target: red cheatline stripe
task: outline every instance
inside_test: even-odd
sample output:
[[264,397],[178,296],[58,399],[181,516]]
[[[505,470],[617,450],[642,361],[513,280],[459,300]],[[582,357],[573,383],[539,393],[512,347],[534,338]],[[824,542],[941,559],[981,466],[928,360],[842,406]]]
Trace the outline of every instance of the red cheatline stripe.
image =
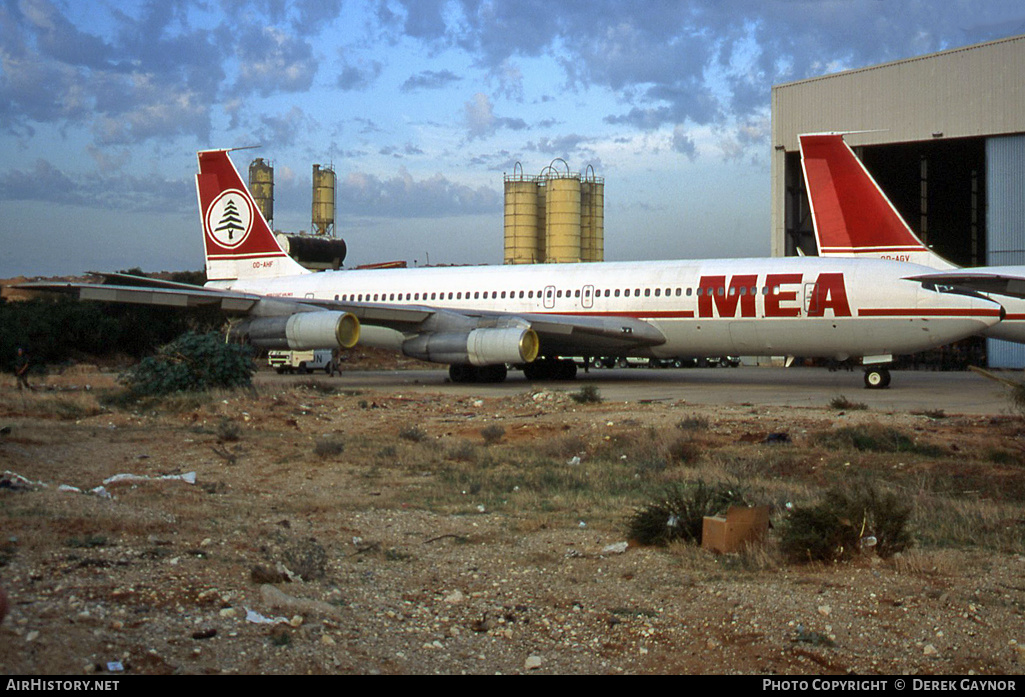
[[821,251],[826,252],[849,252],[866,253],[881,252],[902,251],[906,252],[927,251],[927,249],[919,246],[887,246],[855,247],[851,246],[845,247],[840,247],[824,246]]
[[240,259],[249,259],[273,257],[285,257],[286,255],[280,252],[266,252],[264,253],[255,253],[242,255],[228,254],[208,254],[209,259],[223,260]]
[[947,308],[925,309],[893,308],[867,308],[858,310],[858,316],[907,316],[912,317],[917,316],[921,317],[944,316],[999,316],[1001,312],[997,309],[963,309]]
[[641,319],[662,318],[694,318],[694,311],[670,311],[648,312],[637,311],[633,312],[584,312],[580,311],[574,312],[545,311],[536,314],[547,314],[577,316],[597,316],[620,317],[628,317]]

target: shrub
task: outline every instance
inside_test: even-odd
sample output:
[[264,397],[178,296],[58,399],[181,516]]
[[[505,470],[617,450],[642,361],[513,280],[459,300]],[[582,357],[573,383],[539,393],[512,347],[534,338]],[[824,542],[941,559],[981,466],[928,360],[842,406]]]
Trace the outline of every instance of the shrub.
[[947,450],[940,446],[916,443],[914,439],[894,428],[875,424],[843,427],[820,434],[816,439],[819,444],[835,449],[852,448],[861,451],[891,453],[903,452],[931,456],[939,456],[947,454]]
[[133,394],[140,396],[158,396],[181,392],[205,391],[216,388],[249,387],[255,370],[251,347],[242,345],[226,343],[220,334],[214,332],[203,334],[188,332],[158,349],[157,354],[146,358],[120,378]]
[[702,449],[699,444],[688,438],[679,438],[670,443],[666,448],[666,458],[669,464],[679,463],[685,465],[693,465],[700,457],[702,453]]
[[481,434],[484,440],[485,444],[490,445],[499,443],[505,435],[505,428],[497,424],[492,424],[481,429]]
[[598,388],[594,385],[585,385],[577,392],[570,394],[571,398],[575,401],[582,404],[591,403],[602,403],[603,399]]
[[216,428],[216,434],[220,442],[236,442],[240,439],[241,433],[241,427],[235,422],[227,418],[222,418]]
[[690,416],[683,419],[676,424],[676,428],[684,431],[693,430],[707,430],[711,424],[707,418],[700,416]]
[[829,402],[829,406],[834,409],[839,410],[853,411],[856,410],[867,410],[867,404],[859,402],[853,402],[843,395],[838,395]]
[[672,541],[679,539],[701,543],[704,517],[723,513],[730,505],[747,505],[746,497],[736,486],[723,483],[709,485],[699,479],[696,483],[683,487],[675,485],[669,487],[654,501],[636,511],[630,519],[628,537],[641,544],[652,545],[665,545]]
[[428,436],[427,432],[422,428],[414,425],[405,427],[399,431],[399,437],[413,442],[420,442],[426,439]]
[[329,434],[315,440],[314,453],[322,458],[340,455],[344,450],[345,446],[345,442],[340,434]]
[[856,487],[835,487],[826,492],[823,500],[813,506],[794,508],[784,525],[781,537],[781,550],[792,561],[846,561],[870,546],[863,543],[874,538],[874,548],[880,557],[888,557],[909,547],[913,542],[906,527],[912,512],[912,506],[903,502],[894,492],[880,492],[872,483]]

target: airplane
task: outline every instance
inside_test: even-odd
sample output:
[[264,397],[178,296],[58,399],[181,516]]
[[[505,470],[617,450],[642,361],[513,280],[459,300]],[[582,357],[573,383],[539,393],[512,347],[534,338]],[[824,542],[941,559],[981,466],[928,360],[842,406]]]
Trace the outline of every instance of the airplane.
[[845,141],[842,133],[799,135],[805,180],[820,257],[845,258],[877,258],[917,264],[925,267],[907,279],[934,285],[947,285],[1002,296],[997,300],[1005,309],[1005,317],[1000,323],[981,332],[984,336],[1025,344],[1025,266],[978,267],[961,269],[940,256],[922,242],[899,213],[877,183]]
[[197,189],[208,281],[203,287],[106,273],[107,281],[148,282],[148,286],[42,282],[21,284],[20,288],[68,292],[82,299],[175,306],[214,306],[242,317],[233,330],[260,348],[300,350],[364,346],[391,348],[416,358],[448,365],[453,382],[502,382],[511,364],[529,379],[572,379],[577,365],[566,356],[622,355],[655,358],[718,355],[781,355],[863,360],[867,387],[887,387],[890,375],[884,366],[895,356],[945,345],[997,324],[1004,313],[1000,305],[978,295],[944,291],[905,279],[922,267],[879,260],[779,258],[448,267],[310,272],[283,252],[225,149],[198,151]]

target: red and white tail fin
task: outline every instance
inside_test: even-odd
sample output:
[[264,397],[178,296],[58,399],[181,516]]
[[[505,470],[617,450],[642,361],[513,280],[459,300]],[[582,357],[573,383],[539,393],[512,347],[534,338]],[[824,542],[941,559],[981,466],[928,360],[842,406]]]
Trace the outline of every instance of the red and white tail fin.
[[813,134],[799,136],[805,181],[811,207],[814,228],[820,256],[868,257],[899,260],[942,269],[957,268],[931,250],[916,236],[845,141],[842,134]]
[[201,222],[204,234],[207,280],[229,280],[304,274],[310,272],[296,262],[282,249],[228,155],[228,150],[198,151],[199,169],[197,176],[197,190]]

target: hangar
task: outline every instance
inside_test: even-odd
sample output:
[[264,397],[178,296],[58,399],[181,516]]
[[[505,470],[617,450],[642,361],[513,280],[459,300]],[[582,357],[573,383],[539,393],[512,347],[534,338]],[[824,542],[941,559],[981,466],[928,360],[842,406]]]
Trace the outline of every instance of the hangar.
[[[772,88],[772,255],[817,254],[801,168],[798,134],[834,131],[853,132],[846,139],[914,231],[939,254],[962,266],[1025,264],[1025,39],[1023,35],[845,72],[778,85]],[[1025,345],[991,340],[986,342],[989,366],[1025,368]]]

